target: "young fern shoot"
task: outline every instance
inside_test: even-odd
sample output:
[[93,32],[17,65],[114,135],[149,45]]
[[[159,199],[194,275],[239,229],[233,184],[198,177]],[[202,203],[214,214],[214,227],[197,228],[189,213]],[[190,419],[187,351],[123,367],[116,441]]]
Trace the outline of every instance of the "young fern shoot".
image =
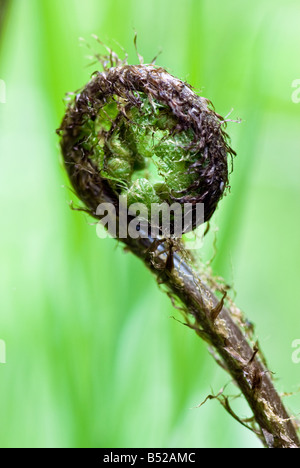
[[[67,173],[76,193],[84,205],[84,209],[94,217],[103,221],[104,216],[99,214],[98,206],[104,203],[112,205],[117,228],[116,235],[164,284],[173,302],[179,301],[188,325],[213,348],[218,363],[227,370],[246,398],[253,413],[253,423],[240,421],[255,432],[266,447],[289,448],[300,447],[300,443],[294,425],[273,385],[272,375],[267,369],[257,344],[253,342],[246,323],[234,304],[225,300],[225,293],[220,301],[220,287],[208,273],[201,273],[194,258],[174,233],[176,218],[185,218],[185,205],[189,206],[192,217],[180,234],[196,229],[199,224],[196,214],[198,204],[204,204],[204,222],[209,221],[228,186],[228,158],[235,154],[229,145],[227,135],[224,130],[225,121],[214,110],[209,100],[196,94],[188,84],[174,77],[164,69],[153,64],[130,65],[109,50],[107,56],[100,57],[104,71],[94,73],[89,83],[79,92],[68,106],[58,133],[61,138],[61,148]],[[151,209],[166,204],[171,207],[175,202],[180,210],[169,217],[170,225],[169,236],[166,236],[162,217],[157,218],[157,237],[153,237]],[[129,226],[132,216],[129,207],[140,203],[145,207],[144,222],[138,225],[137,235],[131,237]],[[237,419],[224,395],[220,394],[216,396],[231,415]],[[127,212],[128,217],[121,216],[120,199]]]

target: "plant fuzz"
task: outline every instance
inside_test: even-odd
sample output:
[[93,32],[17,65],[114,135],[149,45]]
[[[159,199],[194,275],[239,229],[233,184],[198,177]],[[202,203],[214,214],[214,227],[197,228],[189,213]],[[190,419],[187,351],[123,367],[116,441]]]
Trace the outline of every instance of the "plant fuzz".
[[174,77],[163,69],[150,65],[122,65],[112,67],[101,73],[97,72],[68,108],[59,132],[62,138],[61,145],[67,171],[77,194],[87,207],[94,214],[100,199],[105,199],[106,195],[116,201],[119,195],[126,195],[129,203],[142,202],[149,206],[153,203],[189,203],[194,206],[203,202],[205,222],[211,218],[228,184],[228,173],[227,154],[235,154],[227,142],[227,136],[222,127],[222,118],[214,112],[208,100],[195,94],[189,85]]

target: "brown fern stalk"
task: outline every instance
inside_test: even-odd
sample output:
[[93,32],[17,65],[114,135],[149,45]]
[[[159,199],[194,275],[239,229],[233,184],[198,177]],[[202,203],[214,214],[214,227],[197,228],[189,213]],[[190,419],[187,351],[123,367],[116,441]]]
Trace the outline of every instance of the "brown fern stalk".
[[[213,347],[219,357],[216,361],[226,369],[240,389],[247,401],[253,413],[255,424],[251,426],[244,424],[256,433],[266,447],[271,448],[299,448],[300,444],[295,427],[278,394],[272,381],[272,374],[263,363],[264,359],[256,345],[252,343],[245,332],[246,326],[239,315],[237,320],[236,306],[232,303],[226,308],[223,300],[218,299],[218,286],[209,287],[194,268],[187,263],[185,259],[189,254],[183,250],[173,254],[174,267],[170,270],[166,268],[168,245],[160,245],[159,249],[154,252],[151,251],[152,239],[143,240],[136,241],[128,240],[127,245],[133,253],[139,257],[146,265],[166,286],[172,296],[179,299],[186,315],[187,323],[196,333]],[[231,415],[235,416],[229,405],[229,400],[222,395],[220,400]],[[205,277],[206,281],[210,279],[211,285],[215,283],[213,278]]]

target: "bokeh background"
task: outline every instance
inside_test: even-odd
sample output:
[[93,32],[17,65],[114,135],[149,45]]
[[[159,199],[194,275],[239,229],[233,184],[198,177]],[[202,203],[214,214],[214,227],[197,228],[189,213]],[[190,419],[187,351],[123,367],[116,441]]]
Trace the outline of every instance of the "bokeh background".
[[[148,62],[162,49],[158,63],[180,78],[188,81],[203,95],[212,100],[218,112],[233,119],[241,118],[243,123],[229,123],[228,130],[237,153],[231,178],[231,193],[221,203],[203,249],[198,254],[205,262],[212,259],[216,240],[216,253],[212,265],[215,274],[222,275],[231,286],[237,303],[256,326],[256,331],[281,391],[296,392],[285,402],[295,415],[299,413],[300,364],[292,363],[292,342],[300,337],[299,312],[300,216],[300,105],[292,101],[292,82],[300,77],[299,53],[300,39],[299,29],[300,7],[298,0],[254,0],[250,2],[210,0],[0,0],[0,78],[6,83],[6,103],[0,103],[0,211],[1,215],[0,310],[0,338],[6,342],[6,364],[0,364],[0,447],[260,447],[255,437],[226,414],[217,401],[211,401],[201,408],[194,408],[212,391],[217,392],[229,379],[208,353],[205,344],[188,329],[170,318],[176,313],[145,267],[112,239],[98,240],[93,222],[85,214],[70,211],[69,201],[74,198],[63,170],[56,133],[64,112],[64,94],[82,87],[99,66],[86,57],[94,52],[78,45],[81,36],[99,53],[102,49],[91,37],[92,32],[118,50],[117,42],[128,51],[131,64],[137,62],[133,44],[134,30],[138,33],[138,49]],[[241,416],[249,416],[247,405],[240,398],[234,406]]]

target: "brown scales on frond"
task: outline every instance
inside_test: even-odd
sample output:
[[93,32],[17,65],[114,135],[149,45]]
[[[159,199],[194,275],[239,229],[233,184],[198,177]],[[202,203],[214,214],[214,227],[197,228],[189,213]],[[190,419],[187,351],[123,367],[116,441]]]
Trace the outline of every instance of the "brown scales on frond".
[[205,209],[205,221],[209,220],[213,214],[228,184],[228,172],[227,155],[235,154],[227,142],[228,138],[222,126],[224,121],[212,108],[210,101],[195,94],[189,85],[174,77],[162,68],[151,65],[135,65],[131,66],[126,64],[105,69],[103,73],[97,72],[68,108],[61,126],[58,131],[62,137],[61,145],[67,171],[74,187],[78,195],[88,208],[95,212],[96,207],[107,195],[117,198],[110,186],[108,181],[101,177],[97,168],[90,158],[89,152],[78,143],[78,136],[87,116],[92,120],[96,118],[100,110],[111,97],[117,96],[123,99],[122,117],[126,117],[126,111],[132,107],[139,108],[142,113],[142,102],[139,97],[139,92],[145,93],[150,101],[155,100],[167,106],[170,110],[176,122],[173,133],[192,130],[194,137],[189,150],[199,155],[199,159],[190,163],[189,174],[195,175],[194,182],[189,186],[172,196],[172,201],[191,204],[204,203]]

